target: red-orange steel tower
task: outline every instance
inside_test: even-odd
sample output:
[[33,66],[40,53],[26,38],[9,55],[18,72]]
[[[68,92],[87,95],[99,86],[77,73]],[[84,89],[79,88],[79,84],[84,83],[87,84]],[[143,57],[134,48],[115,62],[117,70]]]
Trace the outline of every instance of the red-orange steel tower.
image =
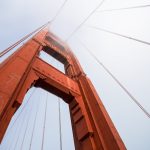
[[[64,43],[57,37],[51,33],[46,29],[44,29],[41,31],[30,40],[21,47],[12,55],[0,65],[0,140],[2,140],[8,125],[13,115],[18,108],[22,103],[24,97],[27,91],[31,86],[40,87],[62,98],[69,106],[72,126],[75,145],[75,150],[124,150],[126,149],[120,137],[100,99],[97,93],[91,82],[82,69],[77,59],[72,52],[68,46]],[[65,70],[65,74],[64,74],[52,66],[48,64],[39,58],[40,51],[43,51],[50,55],[59,61],[64,64]]]

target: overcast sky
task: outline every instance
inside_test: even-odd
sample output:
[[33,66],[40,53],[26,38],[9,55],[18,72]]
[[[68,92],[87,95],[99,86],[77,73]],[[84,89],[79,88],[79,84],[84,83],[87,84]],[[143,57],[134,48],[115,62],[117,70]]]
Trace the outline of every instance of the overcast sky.
[[[128,150],[150,150],[150,120],[132,101],[128,96],[85,50],[78,39],[80,39],[99,59],[128,89],[149,112],[150,112],[150,68],[150,46],[138,42],[100,31],[86,27],[89,25],[99,27],[149,42],[150,42],[150,16],[149,18],[150,8],[143,8],[121,11],[94,13],[86,23],[67,42],[79,60],[83,68],[92,81],[108,112]],[[0,51],[12,44],[25,35],[53,18],[64,1],[65,0],[0,0]],[[32,99],[33,100],[18,121],[6,136],[0,147],[1,150],[20,150],[21,142],[29,114],[30,106],[32,106],[32,115],[34,119],[37,107],[37,103],[35,100],[40,102],[41,106],[38,112],[37,124],[35,131],[36,135],[33,136],[32,149],[41,149],[42,120],[44,113],[44,107],[46,100],[46,92],[42,90],[37,89]],[[88,15],[100,2],[100,0],[68,0],[64,8],[60,14],[50,26],[50,30],[65,41],[72,32]],[[45,142],[44,150],[52,149],[59,150],[58,113],[58,98],[50,94],[48,95],[48,103]],[[68,107],[64,102],[61,102],[63,137],[63,150],[73,150],[73,143],[69,118]],[[149,0],[106,0],[98,11],[107,9],[150,4]],[[29,123],[29,126],[24,143],[23,148],[27,150],[30,146],[30,140],[33,124],[33,120],[31,116]],[[55,66],[57,66],[57,62],[42,54],[41,57]],[[26,100],[33,90],[32,88],[26,96]],[[24,126],[19,131],[19,124],[21,127],[21,122]],[[18,142],[12,142],[12,140],[17,141],[17,137],[19,140]],[[26,116],[26,119],[23,124],[22,122]],[[59,64],[59,68],[62,69],[62,68]]]

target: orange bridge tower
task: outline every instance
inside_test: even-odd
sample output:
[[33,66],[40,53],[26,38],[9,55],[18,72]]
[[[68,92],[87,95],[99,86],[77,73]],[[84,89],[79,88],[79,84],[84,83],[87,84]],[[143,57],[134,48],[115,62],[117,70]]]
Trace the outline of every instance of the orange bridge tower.
[[[69,106],[74,140],[76,150],[124,150],[126,149],[104,106],[89,78],[87,77],[75,56],[68,46],[57,37],[50,32],[46,29],[43,29],[21,47],[13,54],[4,61],[0,66],[0,140],[2,140],[9,123],[13,115],[22,103],[24,97],[27,91],[33,86],[42,88],[62,98]],[[39,54],[42,50],[64,64],[65,74],[61,72],[55,68],[39,58]]]

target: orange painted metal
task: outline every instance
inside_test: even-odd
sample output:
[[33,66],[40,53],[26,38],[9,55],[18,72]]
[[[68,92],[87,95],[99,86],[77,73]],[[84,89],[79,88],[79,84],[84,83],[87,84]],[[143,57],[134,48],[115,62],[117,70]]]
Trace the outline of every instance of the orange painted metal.
[[[0,65],[0,140],[2,140],[9,123],[14,113],[18,109],[22,102],[27,90],[33,86],[42,88],[62,98],[69,106],[72,126],[75,145],[75,150],[126,150],[125,146],[120,137],[110,118],[99,97],[94,87],[91,82],[85,74],[77,59],[72,52],[68,46],[57,37],[55,35],[44,29],[35,36],[20,48],[11,56]],[[59,61],[64,64],[65,70],[65,74],[61,72],[55,68],[39,58],[40,51],[44,51]]]

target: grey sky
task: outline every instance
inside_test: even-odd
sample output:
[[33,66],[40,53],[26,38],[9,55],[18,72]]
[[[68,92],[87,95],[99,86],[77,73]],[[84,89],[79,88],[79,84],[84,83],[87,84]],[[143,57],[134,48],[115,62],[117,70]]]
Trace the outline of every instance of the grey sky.
[[[113,35],[82,26],[78,32],[68,41],[68,44],[72,49],[78,58],[87,75],[89,76],[96,88],[106,108],[126,146],[130,150],[150,150],[150,121],[136,105],[131,100],[128,96],[95,61],[84,49],[78,40],[79,38],[94,53],[129,90],[150,113],[150,104],[149,100],[150,96],[150,70],[148,66],[150,66],[150,46]],[[1,41],[0,50],[2,50],[17,40],[52,18],[55,14],[63,2],[63,0],[0,0],[0,43]],[[86,22],[86,25],[91,25],[99,27],[150,42],[150,32],[149,28],[150,24],[150,8],[141,8],[141,9],[96,13]],[[64,40],[68,37],[71,33],[97,5],[101,0],[68,0],[68,1],[60,15],[56,19],[54,23],[50,27],[51,31]],[[49,139],[45,138],[47,148],[59,150],[58,144],[55,148],[47,146],[55,146],[58,142],[58,129],[55,127],[53,131],[49,131],[56,125],[51,125],[52,113],[58,117],[57,98],[51,95],[49,98],[49,118],[47,123],[50,127],[47,131],[47,137],[52,137]],[[141,5],[146,4],[150,4],[149,0],[106,0],[99,10]],[[66,124],[64,122],[64,132],[63,136],[68,133],[68,135],[63,143],[67,143],[70,147],[65,146],[64,150],[70,150],[72,146],[71,142],[68,142],[71,136]],[[62,114],[66,114],[67,106],[62,102]],[[34,137],[33,146],[35,150],[41,143],[35,144],[35,139]],[[4,145],[6,145],[11,141],[6,138]],[[37,130],[39,134],[35,136],[37,139],[41,132]],[[2,143],[0,149],[5,150]],[[42,57],[48,60],[49,58],[45,56]],[[42,115],[44,109],[41,108],[41,113]],[[26,143],[30,144],[26,137]],[[58,123],[56,118],[54,124]],[[56,62],[52,63],[56,66]],[[68,121],[70,119],[64,119]],[[43,98],[45,100],[44,95]]]

